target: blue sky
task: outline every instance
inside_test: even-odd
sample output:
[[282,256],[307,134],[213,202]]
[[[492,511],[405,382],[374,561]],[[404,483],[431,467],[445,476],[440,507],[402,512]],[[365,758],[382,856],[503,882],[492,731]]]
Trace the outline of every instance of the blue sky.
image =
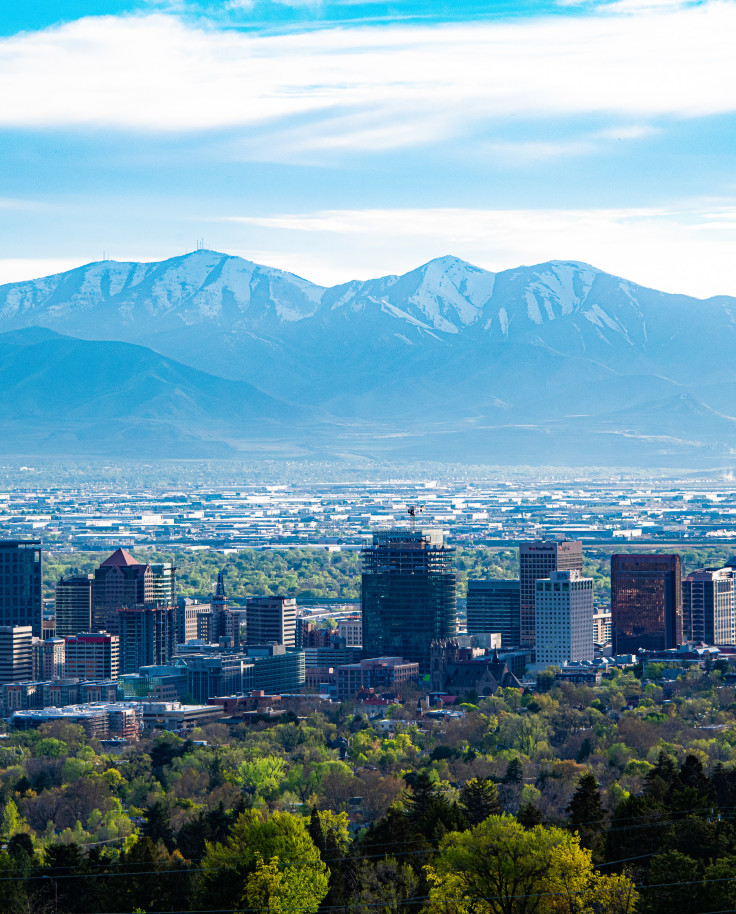
[[582,260],[645,285],[703,296],[736,292],[731,262],[736,236],[736,63],[730,39],[736,32],[736,1],[614,0],[607,2],[358,2],[354,0],[222,0],[216,3],[175,0],[25,0],[0,11],[0,283],[35,276],[104,258],[157,261],[204,245],[290,270],[325,284],[407,270],[449,252],[495,271],[550,259]]

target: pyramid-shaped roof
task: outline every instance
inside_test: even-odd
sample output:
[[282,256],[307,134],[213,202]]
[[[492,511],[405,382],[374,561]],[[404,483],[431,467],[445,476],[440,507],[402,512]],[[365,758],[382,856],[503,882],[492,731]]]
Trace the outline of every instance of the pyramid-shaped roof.
[[122,548],[119,548],[101,564],[101,567],[114,566],[136,566],[140,564],[132,555]]

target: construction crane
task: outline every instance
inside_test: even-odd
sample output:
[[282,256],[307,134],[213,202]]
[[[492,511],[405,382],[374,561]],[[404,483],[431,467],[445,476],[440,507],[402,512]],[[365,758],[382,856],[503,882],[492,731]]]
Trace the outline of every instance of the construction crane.
[[407,510],[410,520],[410,527],[412,530],[415,529],[417,516],[424,512],[424,504],[419,505],[408,505]]

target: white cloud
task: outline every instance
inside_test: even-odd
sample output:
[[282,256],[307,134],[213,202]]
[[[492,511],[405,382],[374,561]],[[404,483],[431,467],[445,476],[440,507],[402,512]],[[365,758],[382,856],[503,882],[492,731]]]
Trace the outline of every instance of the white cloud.
[[81,261],[70,258],[0,258],[0,285],[7,283],[28,280],[61,272],[76,268],[80,265]]
[[645,208],[582,210],[488,210],[459,208],[336,210],[262,217],[228,217],[227,221],[243,227],[246,241],[270,247],[259,251],[267,262],[326,284],[408,270],[434,257],[451,253],[494,271],[556,259],[585,261],[618,276],[664,291],[705,297],[718,294],[736,295],[736,283],[732,269],[732,254],[736,240],[736,205],[712,208],[693,203],[675,208]]
[[0,39],[0,126],[105,126],[154,131],[185,131],[244,126],[283,130],[296,117],[310,121],[301,139],[306,149],[390,148],[454,138],[481,124],[505,118],[542,118],[602,114],[639,121],[658,116],[694,117],[736,110],[736,62],[731,39],[736,30],[736,3],[715,2],[695,8],[633,16],[567,17],[519,22],[419,27],[345,28],[277,35],[197,28],[169,15],[89,18],[40,32]]

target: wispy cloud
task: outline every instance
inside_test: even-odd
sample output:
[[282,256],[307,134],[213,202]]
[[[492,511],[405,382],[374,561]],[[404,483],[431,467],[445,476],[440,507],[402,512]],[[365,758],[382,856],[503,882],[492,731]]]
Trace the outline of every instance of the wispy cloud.
[[228,216],[223,220],[257,229],[260,243],[270,240],[270,263],[290,270],[304,269],[307,275],[325,284],[390,272],[402,272],[436,256],[451,253],[494,271],[556,259],[585,261],[614,274],[665,291],[697,295],[736,294],[732,270],[732,253],[736,238],[736,205],[709,207],[707,203],[694,201],[677,207],[598,209],[508,209],[428,208],[335,210],[268,216]]
[[0,41],[0,127],[105,127],[151,131],[196,131],[233,127],[256,131],[282,130],[298,119],[311,126],[301,141],[305,147],[333,149],[394,148],[449,140],[481,128],[493,133],[506,118],[546,118],[587,115],[642,121],[659,116],[692,117],[736,111],[736,62],[731,39],[736,30],[736,3],[714,2],[700,7],[638,16],[600,16],[462,25],[330,29],[286,35],[266,35],[196,27],[170,15],[90,18],[38,33],[19,35]]

